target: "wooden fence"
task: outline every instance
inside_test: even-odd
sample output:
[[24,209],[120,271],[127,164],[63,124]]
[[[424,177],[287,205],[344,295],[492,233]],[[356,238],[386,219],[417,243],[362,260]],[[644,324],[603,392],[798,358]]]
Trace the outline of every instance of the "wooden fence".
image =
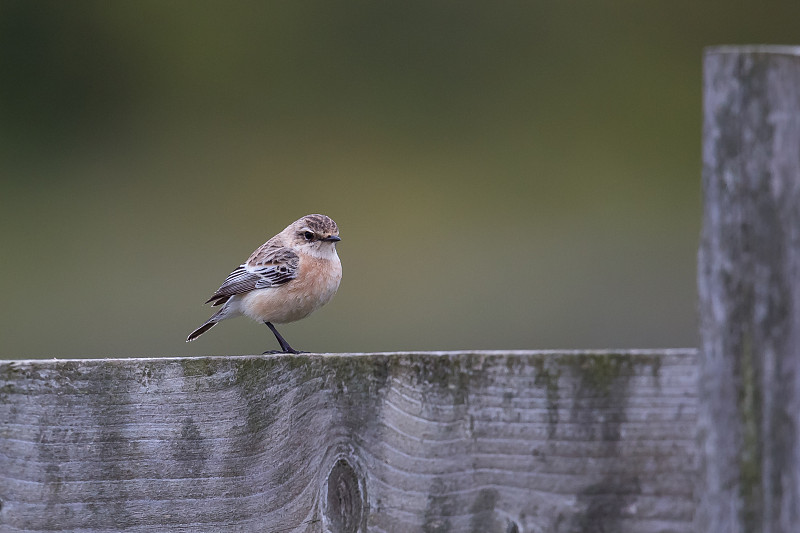
[[696,355],[691,349],[615,353],[515,352],[366,354],[12,362],[3,364],[0,416],[3,420],[0,524],[9,530],[248,531],[526,532],[531,531],[690,531],[693,504]]
[[742,47],[708,49],[705,58],[703,178],[705,209],[699,271],[701,350],[454,352],[83,360],[0,361],[0,531],[121,531],[402,532],[604,533],[629,532],[796,532],[800,523],[800,48]]

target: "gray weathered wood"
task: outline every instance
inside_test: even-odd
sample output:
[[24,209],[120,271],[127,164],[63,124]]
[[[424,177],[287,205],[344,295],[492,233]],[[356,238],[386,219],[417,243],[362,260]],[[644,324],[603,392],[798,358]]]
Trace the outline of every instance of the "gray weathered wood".
[[800,522],[800,47],[763,47],[717,47],[706,51],[704,66],[704,134],[703,157],[704,219],[698,271],[702,345],[700,363],[700,405],[699,409],[701,486],[699,490],[698,531],[728,533],[750,532],[781,533],[797,532]]
[[696,356],[694,349],[620,352],[493,352],[267,356],[105,360],[0,361],[0,531],[79,530],[83,531],[446,532],[691,532],[695,478]]

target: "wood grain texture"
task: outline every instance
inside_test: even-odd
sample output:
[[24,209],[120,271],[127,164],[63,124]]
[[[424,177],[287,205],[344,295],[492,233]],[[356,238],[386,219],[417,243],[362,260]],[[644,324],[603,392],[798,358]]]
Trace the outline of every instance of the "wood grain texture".
[[696,353],[693,349],[619,352],[488,352],[254,356],[156,359],[0,361],[0,531],[243,531],[284,532],[620,532],[692,532],[695,475]]
[[706,51],[704,66],[704,133],[703,156],[704,218],[699,260],[698,281],[700,300],[701,334],[699,425],[701,487],[699,491],[698,531],[713,533],[796,532],[800,523],[800,298],[800,47],[716,47]]

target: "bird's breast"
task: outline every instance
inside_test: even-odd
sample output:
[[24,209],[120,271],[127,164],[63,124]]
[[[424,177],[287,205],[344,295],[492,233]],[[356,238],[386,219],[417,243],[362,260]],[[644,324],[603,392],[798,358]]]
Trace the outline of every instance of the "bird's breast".
[[342,269],[338,256],[334,253],[330,259],[306,255],[301,256],[297,277],[287,285],[291,291],[304,294],[310,298],[320,300],[320,305],[327,303],[333,296],[337,290],[342,276]]
[[342,277],[342,269],[338,256],[334,254],[332,258],[321,258],[303,254],[300,258],[296,277],[287,283],[276,287],[256,290],[246,294],[242,301],[244,313],[254,319],[276,323],[286,323],[302,319],[331,300],[338,288]]

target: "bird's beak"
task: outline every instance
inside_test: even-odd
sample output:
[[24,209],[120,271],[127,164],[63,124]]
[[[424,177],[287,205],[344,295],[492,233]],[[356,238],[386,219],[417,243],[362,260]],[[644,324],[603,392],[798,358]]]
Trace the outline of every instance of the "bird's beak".
[[342,239],[338,236],[333,235],[326,237],[319,240],[325,241],[332,242],[337,242],[341,240]]

